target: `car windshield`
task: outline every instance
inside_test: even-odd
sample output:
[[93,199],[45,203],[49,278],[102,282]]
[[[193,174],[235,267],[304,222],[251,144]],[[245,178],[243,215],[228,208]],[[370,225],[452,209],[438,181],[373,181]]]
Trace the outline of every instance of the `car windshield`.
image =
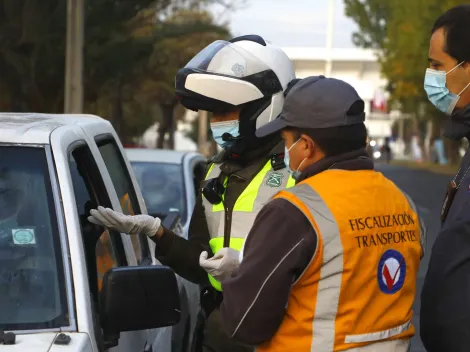
[[14,330],[51,329],[69,325],[65,291],[63,264],[58,227],[46,156],[44,148],[0,146],[0,330]]
[[155,216],[168,214],[169,211],[179,211],[182,225],[186,222],[186,200],[182,166],[178,164],[147,162],[130,162],[133,168],[147,207],[148,213]]

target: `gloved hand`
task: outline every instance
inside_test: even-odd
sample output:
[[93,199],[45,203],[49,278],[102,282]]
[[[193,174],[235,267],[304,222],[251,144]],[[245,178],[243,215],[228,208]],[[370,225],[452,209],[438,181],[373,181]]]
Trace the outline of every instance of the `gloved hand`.
[[199,260],[200,265],[204,270],[218,281],[220,282],[230,277],[237,272],[240,264],[239,259],[239,252],[231,248],[224,247],[220,250],[211,258],[207,259],[209,253],[205,251],[201,253]]
[[97,209],[92,209],[90,212],[91,216],[88,217],[88,221],[97,225],[103,226],[109,229],[115,230],[121,233],[125,233],[135,235],[144,234],[150,237],[154,236],[161,227],[161,220],[148,215],[137,215],[131,216],[116,212],[111,209],[99,206]]

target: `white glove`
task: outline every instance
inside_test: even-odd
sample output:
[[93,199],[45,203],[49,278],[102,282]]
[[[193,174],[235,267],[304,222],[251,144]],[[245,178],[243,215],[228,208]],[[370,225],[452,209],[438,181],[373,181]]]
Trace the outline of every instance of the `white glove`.
[[88,221],[94,224],[102,226],[123,233],[131,234],[133,235],[144,234],[150,237],[154,236],[161,227],[161,220],[148,215],[137,215],[131,216],[116,212],[111,209],[99,206],[97,209],[92,209],[90,212],[91,216],[88,217]]
[[218,251],[211,259],[207,259],[209,253],[205,251],[201,253],[199,260],[200,265],[204,270],[218,281],[220,282],[230,277],[237,272],[240,264],[239,259],[239,252],[231,248],[225,247]]

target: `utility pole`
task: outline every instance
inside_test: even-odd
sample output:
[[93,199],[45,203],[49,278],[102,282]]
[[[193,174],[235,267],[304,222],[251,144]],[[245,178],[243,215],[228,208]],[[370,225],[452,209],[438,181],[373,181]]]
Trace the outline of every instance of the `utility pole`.
[[334,18],[334,10],[335,0],[329,0],[328,21],[327,27],[326,40],[327,56],[325,62],[325,77],[331,77],[332,69],[332,54],[333,40]]
[[83,57],[84,35],[84,0],[67,0],[67,27],[66,50],[66,57],[64,105],[64,113],[83,113]]
[[208,113],[207,111],[199,110],[199,119],[198,124],[199,122],[198,144],[198,148],[200,153],[206,156],[207,156],[208,152],[207,148],[208,144],[207,132],[208,126]]

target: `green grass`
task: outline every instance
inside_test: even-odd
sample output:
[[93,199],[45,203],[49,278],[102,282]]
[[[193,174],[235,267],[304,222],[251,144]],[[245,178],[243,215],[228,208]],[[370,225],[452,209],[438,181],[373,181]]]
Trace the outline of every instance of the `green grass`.
[[413,161],[401,160],[392,160],[390,164],[405,167],[413,169],[422,169],[441,174],[451,175],[455,175],[458,170],[458,165],[442,165],[430,163],[423,162],[419,163]]

